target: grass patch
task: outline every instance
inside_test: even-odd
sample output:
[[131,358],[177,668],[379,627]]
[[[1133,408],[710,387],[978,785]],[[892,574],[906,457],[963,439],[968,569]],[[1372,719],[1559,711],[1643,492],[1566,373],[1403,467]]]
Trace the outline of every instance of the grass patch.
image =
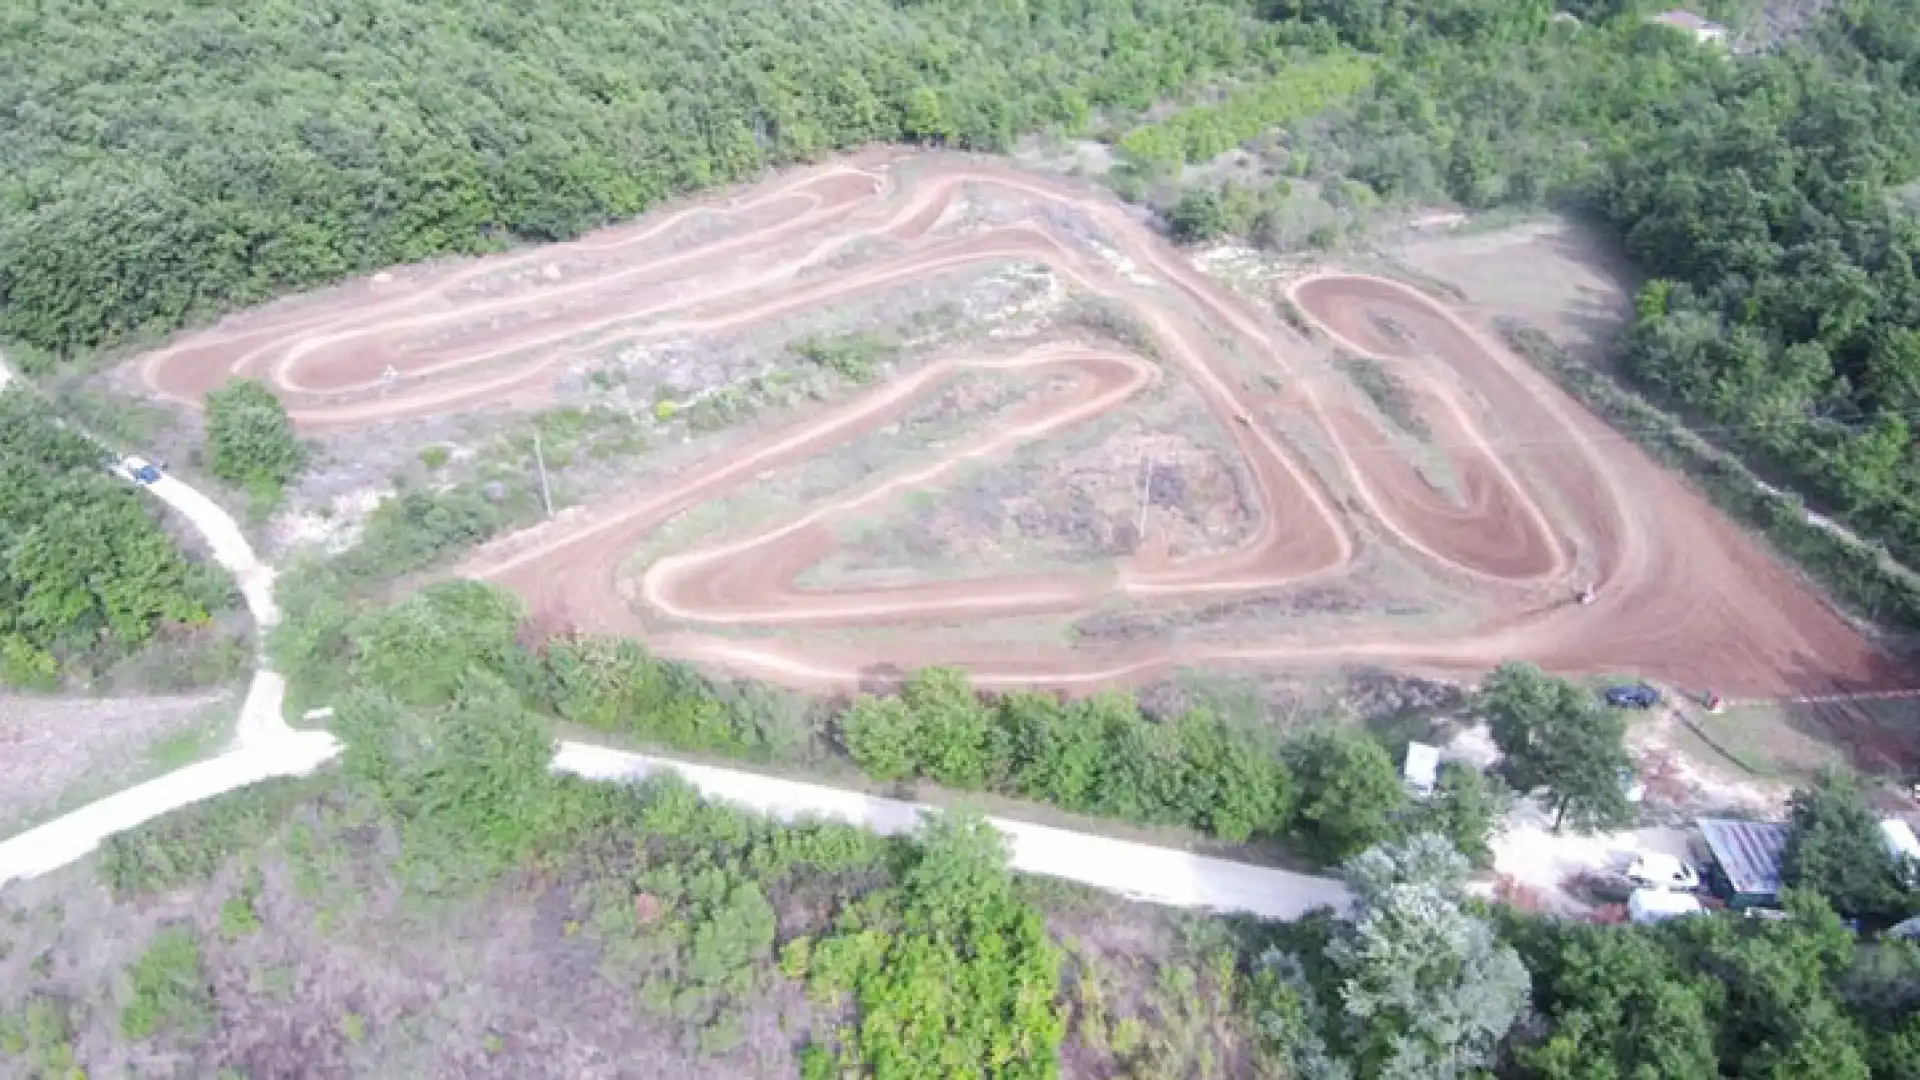
[[128,1039],[143,1039],[168,1030],[192,1034],[208,1025],[214,1017],[214,1001],[202,968],[198,942],[191,930],[177,926],[158,933],[128,973],[128,997],[120,1013],[119,1030]]
[[253,849],[275,832],[299,804],[307,800],[322,781],[307,779],[271,779],[219,798],[194,804],[110,837],[102,845],[98,866],[100,880],[118,897],[153,892],[207,880],[232,856]]
[[1417,438],[1426,439],[1431,436],[1430,428],[1420,414],[1412,394],[1401,379],[1386,365],[1373,359],[1342,354],[1335,361],[1340,371],[1369,398],[1387,420],[1404,432]]
[[1296,62],[1268,78],[1230,91],[1220,102],[1183,108],[1163,120],[1132,129],[1117,142],[1122,153],[1138,162],[1162,166],[1203,162],[1274,127],[1309,117],[1355,94],[1373,78],[1373,60],[1360,54],[1342,51]]

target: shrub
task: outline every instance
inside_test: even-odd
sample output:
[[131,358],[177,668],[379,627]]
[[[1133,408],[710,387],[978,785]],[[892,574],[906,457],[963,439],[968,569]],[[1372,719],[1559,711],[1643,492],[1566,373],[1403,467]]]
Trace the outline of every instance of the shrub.
[[841,740],[851,758],[868,774],[878,780],[889,782],[904,779],[915,774],[918,759],[916,718],[904,701],[895,697],[882,698],[869,695],[859,695],[840,720]]
[[1298,786],[1297,816],[1315,853],[1330,861],[1343,860],[1390,838],[1406,798],[1399,774],[1385,748],[1364,733],[1338,728],[1325,728],[1306,733],[1288,744],[1285,756]]
[[291,482],[302,470],[305,455],[283,406],[260,381],[237,378],[208,393],[205,400],[206,460],[209,470],[216,476],[236,485],[277,489]]
[[[836,933],[817,942],[808,959],[809,983],[817,993],[851,992],[861,1014],[850,1044],[839,1047],[842,1070],[862,1062],[877,1076],[992,1076],[1012,1080],[1040,1080],[1058,1075],[1057,1053],[1067,1023],[1059,998],[1059,954],[1050,941],[1039,913],[1015,897],[1000,836],[981,820],[944,817],[926,823],[912,862],[902,874],[900,926],[885,933],[866,928],[857,913],[845,915]],[[820,1047],[802,1059],[815,1062],[829,1051]]]
[[750,694],[736,695],[737,708],[729,708],[716,694],[717,688],[692,668],[680,663],[654,658],[638,643],[627,639],[577,638],[549,641],[542,655],[549,699],[563,718],[602,730],[622,732],[678,749],[753,753],[765,744],[764,734],[753,725],[753,711],[760,702]]
[[904,683],[900,700],[911,716],[915,739],[912,747],[919,771],[945,786],[966,790],[977,789],[984,784],[989,773],[989,756],[995,731],[992,711],[978,699],[962,670],[936,667],[919,670]]
[[120,1031],[125,1038],[142,1039],[167,1029],[194,1031],[212,1021],[214,1000],[202,968],[197,940],[190,929],[175,927],[158,933],[128,973],[128,997],[120,1014]]
[[324,780],[272,779],[196,803],[107,838],[102,844],[97,870],[102,882],[119,898],[156,892],[210,879],[231,857],[254,848],[283,825],[296,808],[308,800]]
[[1099,698],[1064,705],[1052,695],[1024,692],[1007,695],[999,702],[999,722],[1008,763],[1007,782],[1016,794],[1053,803],[1068,809],[1085,809],[1092,805],[1104,751],[1104,729],[1097,712]]
[[810,338],[797,343],[793,350],[796,355],[818,366],[829,370],[854,383],[868,383],[875,377],[877,362],[894,348],[886,339],[871,334],[854,333],[828,338]]

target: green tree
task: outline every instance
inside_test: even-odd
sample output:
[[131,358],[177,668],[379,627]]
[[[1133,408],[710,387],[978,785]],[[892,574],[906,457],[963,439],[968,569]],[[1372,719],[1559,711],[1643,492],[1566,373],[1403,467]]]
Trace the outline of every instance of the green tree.
[[1178,797],[1188,825],[1229,842],[1243,842],[1257,833],[1271,835],[1283,830],[1291,814],[1294,793],[1290,774],[1271,752],[1236,734],[1218,717],[1203,708],[1186,712],[1170,725],[1170,735],[1178,745],[1182,791]]
[[1434,791],[1421,806],[1416,817],[1421,829],[1445,837],[1471,864],[1482,865],[1491,859],[1490,842],[1507,807],[1507,793],[1499,781],[1462,762],[1450,761],[1441,765]]
[[1601,707],[1592,694],[1569,682],[1549,676],[1530,664],[1508,663],[1493,672],[1483,684],[1475,704],[1488,720],[1493,740],[1502,753],[1505,772],[1516,791],[1527,793],[1544,788],[1556,830],[1566,821],[1584,832],[1619,825],[1630,819],[1632,808],[1621,785],[1621,775],[1631,764],[1624,745],[1625,723],[1619,713]]
[[304,454],[284,407],[261,382],[236,377],[223,386],[209,392],[205,398],[206,464],[215,476],[238,485],[279,489],[297,477],[303,466]]
[[964,790],[979,789],[988,780],[996,730],[992,709],[978,699],[964,671],[954,668],[930,667],[915,672],[902,686],[901,699],[912,716],[915,734],[914,756],[919,771],[943,785]]
[[1352,928],[1329,944],[1325,955],[1337,974],[1345,1040],[1362,1076],[1469,1078],[1492,1066],[1497,1047],[1529,1007],[1529,974],[1514,949],[1500,942],[1491,923],[1467,910],[1463,888],[1469,865],[1443,838],[1424,833],[1400,842],[1374,847],[1348,861],[1342,873],[1355,897]]
[[1228,232],[1228,217],[1219,193],[1209,188],[1193,188],[1186,191],[1168,213],[1168,221],[1175,237],[1183,241],[1198,242],[1215,239]]
[[1783,883],[1819,895],[1838,912],[1885,925],[1907,916],[1915,902],[1908,884],[1913,868],[1892,854],[1879,827],[1879,816],[1872,810],[1856,778],[1836,768],[1820,773],[1809,785],[1795,790],[1790,803],[1790,831],[1781,866]]
[[808,959],[809,980],[817,990],[851,991],[862,1016],[856,1033],[840,1045],[842,1072],[859,1065],[877,1077],[990,1076],[1013,1080],[1044,1080],[1058,1075],[1058,1051],[1066,1021],[1059,1000],[1059,958],[1038,912],[1015,896],[1001,837],[981,819],[948,816],[925,822],[918,855],[901,876],[902,911],[898,927],[868,929],[859,913],[850,912],[836,933],[821,940]]
[[1330,861],[1350,857],[1390,838],[1407,800],[1401,778],[1385,748],[1366,734],[1340,728],[1321,728],[1299,736],[1287,745],[1284,756],[1298,790],[1296,813],[1314,851]]
[[918,723],[913,711],[899,697],[880,697],[864,694],[857,697],[840,719],[841,740],[849,755],[869,776],[888,783],[916,775],[919,766]]
[[1104,750],[1104,727],[1090,702],[1063,703],[1052,695],[1018,691],[999,699],[999,720],[1009,759],[1008,777],[1016,794],[1047,801],[1068,809],[1086,809],[1093,805]]
[[1550,1022],[1541,1041],[1520,1047],[1516,1054],[1519,1075],[1544,1080],[1678,1080],[1719,1075],[1714,1010],[1718,990],[1698,974],[1683,967],[1675,954],[1651,933],[1522,916],[1517,930],[1509,935],[1532,973],[1535,1005]]

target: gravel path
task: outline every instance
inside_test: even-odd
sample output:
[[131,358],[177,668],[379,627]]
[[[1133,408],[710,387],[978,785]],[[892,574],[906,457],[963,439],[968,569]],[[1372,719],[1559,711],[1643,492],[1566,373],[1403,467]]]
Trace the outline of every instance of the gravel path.
[[[242,709],[234,746],[224,754],[117,793],[0,844],[0,883],[39,875],[82,858],[108,836],[194,802],[272,777],[307,774],[336,755],[340,745],[330,733],[293,730],[283,719],[284,678],[265,667],[263,656]],[[1346,890],[1336,881],[1226,861],[1181,851],[1001,819],[989,819],[1008,839],[1015,870],[1073,881],[1141,900],[1176,906],[1241,911],[1272,918],[1293,918],[1318,905],[1344,905]],[[888,835],[911,830],[930,807],[734,770],[641,756],[581,743],[561,743],[554,769],[610,781],[633,780],[665,768],[678,773],[709,798],[755,809],[781,820],[812,816],[858,824]],[[237,577],[250,610],[263,630],[279,620],[272,596],[273,568],[260,562],[232,517],[203,494],[169,476],[147,488],[187,518],[207,539],[218,561]]]

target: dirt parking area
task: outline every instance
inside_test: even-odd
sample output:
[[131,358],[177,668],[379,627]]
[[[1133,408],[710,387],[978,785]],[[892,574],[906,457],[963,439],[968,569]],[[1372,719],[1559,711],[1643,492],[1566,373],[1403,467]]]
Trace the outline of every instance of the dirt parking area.
[[1610,356],[1607,346],[1631,315],[1637,277],[1623,256],[1589,228],[1568,219],[1551,217],[1483,228],[1469,220],[1452,230],[1426,230],[1387,246],[1387,257],[1452,290],[1465,308],[1518,319],[1542,331],[1587,362],[1606,366]]

